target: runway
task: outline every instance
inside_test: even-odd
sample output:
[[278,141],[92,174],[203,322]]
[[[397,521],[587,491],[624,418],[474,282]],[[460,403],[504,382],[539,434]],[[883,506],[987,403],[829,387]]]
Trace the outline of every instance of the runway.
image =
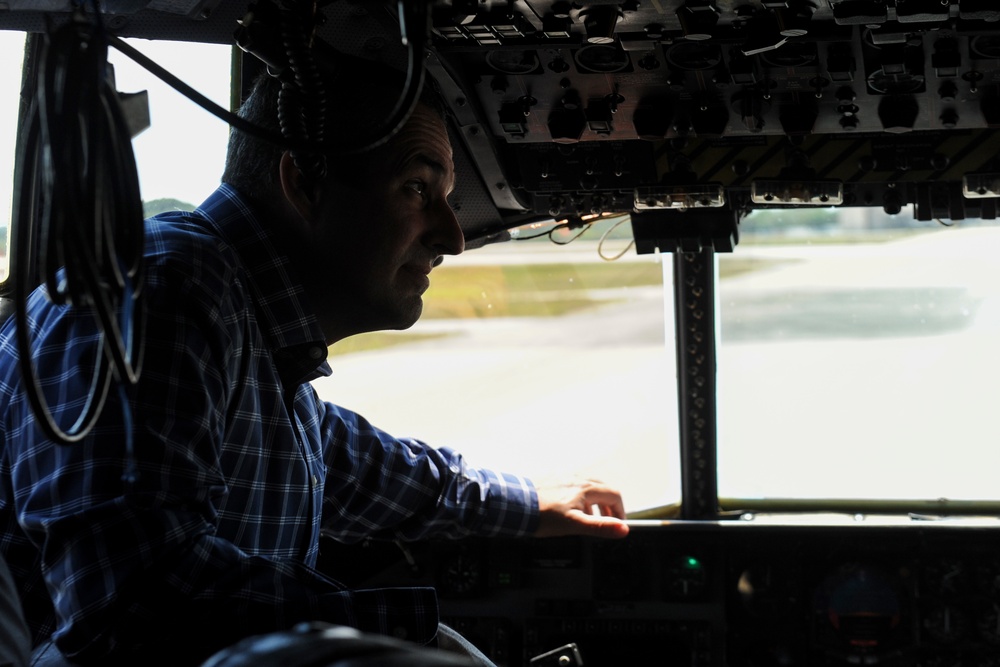
[[[719,375],[720,494],[741,497],[997,497],[995,471],[1000,463],[1000,442],[993,413],[1000,394],[1000,297],[1000,229],[947,230],[880,245],[737,247],[738,257],[768,259],[767,268],[720,281],[718,293],[722,317]],[[334,358],[334,377],[314,383],[323,397],[356,410],[395,435],[413,435],[435,445],[459,448],[473,464],[520,472],[536,478],[599,477],[626,489],[629,506],[636,509],[676,500],[679,494],[674,358],[671,324],[663,321],[673,307],[660,288],[632,288],[600,308],[556,318],[435,321],[418,322],[414,332],[450,332],[449,336],[400,347]],[[595,261],[582,250],[554,254],[546,248],[544,255]],[[487,252],[473,251],[468,262],[489,262]],[[497,261],[514,261],[508,246]],[[632,257],[627,261],[658,261],[654,256]]]

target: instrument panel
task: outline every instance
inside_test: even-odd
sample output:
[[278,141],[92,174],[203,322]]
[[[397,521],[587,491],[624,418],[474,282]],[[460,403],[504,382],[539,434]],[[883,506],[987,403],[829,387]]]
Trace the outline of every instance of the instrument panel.
[[[995,218],[1000,169],[994,149],[1000,118],[1000,9],[993,3],[971,0],[667,0],[653,2],[485,0],[481,2],[436,2],[432,17],[433,54],[428,70],[444,92],[461,136],[481,171],[497,176],[488,183],[497,206],[513,220],[516,209],[561,218],[630,210],[639,253],[671,248],[677,240],[659,230],[666,224],[701,228],[678,236],[699,236],[718,250],[731,251],[737,234],[704,227],[731,227],[750,210],[780,206],[881,206],[891,216],[912,205],[917,220]],[[694,211],[701,220],[680,219],[674,213]]]
[[[449,113],[459,179],[452,201],[470,245],[506,240],[510,229],[544,220],[630,212],[639,252],[686,250],[694,242],[728,252],[738,241],[737,225],[751,210],[776,207],[879,206],[891,216],[911,207],[917,220],[995,219],[1000,195],[1000,160],[995,149],[1000,137],[1000,4],[988,0],[433,0],[425,3],[322,2],[317,36],[345,54],[405,68],[410,61],[401,38],[400,7],[420,5],[427,36],[423,66]],[[223,3],[208,0],[186,3],[191,13],[162,2],[102,2],[108,26],[117,35],[229,43],[250,8],[267,2]],[[50,13],[69,13],[73,2],[9,2],[0,24],[9,29],[42,31]],[[354,91],[336,94],[336,105],[352,105]]]
[[467,636],[500,665],[527,665],[531,658],[575,642],[585,665],[664,664],[683,666],[872,665],[939,667],[954,665],[1000,666],[1000,531],[992,528],[949,525],[896,525],[776,526],[734,522],[669,522],[656,526],[636,526],[624,541],[605,541],[582,538],[538,540],[471,540],[409,544],[326,545],[324,562],[339,579],[346,569],[361,572],[349,585],[433,585],[439,590],[443,620]]

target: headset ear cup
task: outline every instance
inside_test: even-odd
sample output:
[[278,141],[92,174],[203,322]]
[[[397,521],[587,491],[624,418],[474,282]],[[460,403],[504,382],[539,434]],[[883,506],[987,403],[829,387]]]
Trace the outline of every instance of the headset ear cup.
[[[319,110],[308,110],[313,101],[322,98],[322,93],[311,98],[293,84],[286,83],[282,84],[278,99],[278,116],[282,134],[292,145],[291,153],[295,164],[305,180],[305,186],[311,191],[324,180],[327,173],[326,157],[322,150],[325,119],[325,105],[321,104]],[[321,115],[317,120],[310,117],[315,114]]]
[[[242,50],[253,55],[266,65],[268,74],[282,82],[279,119],[281,132],[302,170],[318,182],[327,172],[326,156],[363,153],[384,144],[403,126],[421,98],[425,78],[424,47],[429,37],[430,23],[425,2],[402,3],[401,30],[406,36],[407,68],[405,73],[381,62],[344,53],[332,47],[315,32],[321,15],[313,13],[313,2],[300,2],[292,9],[284,9],[267,0],[260,0],[246,15],[236,33],[236,41]],[[337,91],[337,104],[329,104],[331,91]]]
[[325,129],[327,108],[326,87],[315,60],[311,46],[315,25],[314,18],[292,10],[286,10],[281,13],[281,36],[288,63],[288,76],[284,77],[278,101],[278,117],[282,134],[291,144],[295,163],[305,177],[310,190],[321,182],[326,176],[326,161],[321,147],[325,146]]

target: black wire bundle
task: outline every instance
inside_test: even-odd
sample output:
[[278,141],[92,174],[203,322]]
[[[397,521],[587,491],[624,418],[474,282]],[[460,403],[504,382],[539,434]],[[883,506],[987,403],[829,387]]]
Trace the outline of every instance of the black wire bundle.
[[[139,298],[143,280],[143,213],[130,133],[107,69],[107,46],[101,26],[78,9],[71,21],[46,34],[37,69],[37,95],[26,120],[21,149],[26,159],[20,171],[12,261],[17,342],[25,391],[41,428],[55,443],[73,443],[84,437],[99,417],[113,378],[118,381],[126,421],[130,420],[125,392],[138,380],[142,354],[142,315]],[[31,355],[31,340],[26,313],[27,298],[39,278],[46,285],[49,299],[55,304],[90,310],[101,333],[102,347],[96,353],[90,396],[74,424],[66,429],[55,422],[44,397]],[[31,256],[38,240],[40,276],[32,274]],[[29,221],[38,202],[37,239],[31,237]],[[126,438],[132,438],[129,423]]]
[[407,50],[407,65],[403,90],[394,108],[386,120],[379,125],[370,136],[363,137],[360,143],[334,146],[335,152],[346,153],[359,153],[369,151],[387,142],[401,130],[418,103],[423,87],[425,75],[424,58],[424,50],[428,36],[430,15],[427,1],[408,2],[404,0],[397,0],[397,12],[401,30],[401,38]]
[[274,48],[273,41],[261,35],[258,28],[262,22],[269,31],[275,10],[266,3],[256,3],[250,15],[258,14],[258,25],[251,28],[257,35],[244,31],[246,41],[238,40],[240,47],[259,57],[283,83],[279,98],[279,120],[281,131],[296,160],[296,164],[314,184],[326,174],[326,156],[364,153],[385,144],[402,129],[420,98],[425,78],[424,51],[429,30],[428,1],[408,2],[397,0],[397,10],[402,40],[407,50],[407,67],[402,91],[389,115],[370,130],[353,137],[330,138],[325,129],[328,113],[327,97],[316,51],[321,51],[326,77],[335,81],[337,69],[354,65],[357,60],[332,50],[314,35],[319,16],[316,0],[289,0],[288,7],[280,12],[280,52]]
[[[415,2],[397,1],[397,11],[403,40],[407,50],[407,65],[403,89],[391,113],[371,131],[358,137],[331,139],[324,128],[328,108],[319,65],[326,69],[323,76],[335,76],[336,67],[352,66],[357,59],[337,52],[314,34],[319,2],[302,0],[296,9],[280,12],[273,3],[264,0],[252,4],[236,35],[238,47],[262,60],[275,76],[286,77],[285,68],[293,68],[289,83],[300,92],[291,91],[286,100],[282,133],[276,134],[258,126],[219,106],[116,36],[106,36],[112,46],[158,78],[206,110],[238,130],[282,148],[303,154],[346,155],[367,152],[389,141],[407,122],[421,95],[425,76],[424,50],[428,38],[430,17],[427,0]],[[289,13],[298,14],[288,26],[283,25]],[[311,97],[314,92],[323,94],[322,103]],[[273,32],[276,28],[280,32],[275,40]]]
[[315,147],[323,146],[325,135],[325,120],[327,111],[326,90],[311,48],[311,39],[317,11],[316,4],[307,0],[297,7],[283,12],[281,26],[281,41],[285,51],[291,76],[284,78],[278,99],[278,117],[282,135],[295,146],[306,145],[309,149],[293,148],[292,155],[296,166],[305,176],[310,188],[319,184],[326,176],[326,155]]

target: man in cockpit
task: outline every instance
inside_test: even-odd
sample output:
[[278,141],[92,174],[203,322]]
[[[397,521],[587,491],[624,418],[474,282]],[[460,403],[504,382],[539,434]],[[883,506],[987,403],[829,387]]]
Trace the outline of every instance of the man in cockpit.
[[[463,233],[447,200],[456,178],[445,122],[431,100],[419,103],[402,128],[380,146],[344,157],[285,151],[237,130],[232,135],[222,185],[194,212],[171,212],[147,221],[143,304],[146,320],[142,375],[126,405],[113,390],[94,429],[69,447],[52,443],[38,427],[21,385],[11,322],[0,333],[0,547],[15,577],[40,664],[60,664],[64,657],[79,664],[190,665],[244,637],[288,628],[301,621],[324,621],[432,645],[462,643],[439,624],[436,598],[432,589],[348,590],[315,569],[321,532],[348,543],[368,537],[413,540],[431,537],[587,535],[616,538],[628,533],[621,494],[599,481],[582,481],[558,488],[537,488],[529,479],[474,467],[454,451],[388,435],[354,413],[319,399],[308,381],[329,373],[327,346],[364,331],[408,328],[419,318],[432,271],[445,256],[463,252]],[[46,392],[53,416],[68,428],[89,393],[97,347],[94,319],[86,310],[53,305],[41,289],[29,301],[39,378],[58,379],[58,391]],[[337,83],[352,99],[330,107],[352,111],[327,123],[327,134],[337,140],[363,134],[367,119],[386,117],[399,92],[375,74]],[[280,82],[264,75],[240,114],[276,132]],[[135,443],[126,447],[129,418]],[[198,156],[171,156],[179,165]]]

